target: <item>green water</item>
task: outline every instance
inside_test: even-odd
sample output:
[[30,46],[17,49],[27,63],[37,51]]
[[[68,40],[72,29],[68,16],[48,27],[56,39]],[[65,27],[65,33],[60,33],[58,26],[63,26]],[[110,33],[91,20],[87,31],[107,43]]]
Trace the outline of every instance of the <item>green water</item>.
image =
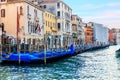
[[94,51],[89,51],[82,54],[77,54],[79,55],[75,56],[62,60],[59,61],[54,63],[48,64],[46,66],[42,65],[38,65],[20,66],[0,65],[0,80],[120,80],[120,59],[115,57],[115,51],[120,48],[120,46],[111,46],[111,47],[100,50]]

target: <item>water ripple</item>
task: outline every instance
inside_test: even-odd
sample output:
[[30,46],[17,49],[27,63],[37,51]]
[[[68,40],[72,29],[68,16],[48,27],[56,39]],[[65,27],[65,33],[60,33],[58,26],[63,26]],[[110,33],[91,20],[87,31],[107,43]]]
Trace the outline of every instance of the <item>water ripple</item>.
[[57,62],[50,64],[45,65],[47,66],[42,65],[38,65],[22,66],[4,66],[0,65],[0,80],[120,80],[120,58],[116,58],[115,56],[115,52],[120,46],[111,46],[111,47],[100,50],[93,51],[89,51],[82,54],[79,54],[70,58],[61,60]]

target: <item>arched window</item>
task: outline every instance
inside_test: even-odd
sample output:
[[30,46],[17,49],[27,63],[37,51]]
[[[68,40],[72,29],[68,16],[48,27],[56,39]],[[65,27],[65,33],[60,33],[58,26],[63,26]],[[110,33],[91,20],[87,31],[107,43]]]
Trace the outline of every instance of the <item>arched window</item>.
[[20,8],[20,15],[23,15],[23,9],[21,5]]
[[29,20],[28,23],[28,33],[31,33],[31,24]]
[[1,9],[1,17],[5,17],[5,9]]

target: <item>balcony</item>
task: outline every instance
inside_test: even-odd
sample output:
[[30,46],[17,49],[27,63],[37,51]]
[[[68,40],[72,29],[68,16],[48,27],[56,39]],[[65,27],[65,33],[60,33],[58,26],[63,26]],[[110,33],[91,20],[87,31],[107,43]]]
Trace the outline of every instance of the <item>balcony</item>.
[[60,19],[60,16],[57,16],[57,19]]
[[39,18],[37,16],[36,18],[36,22],[39,22]]
[[67,21],[71,21],[71,17],[69,13],[66,12],[65,14],[65,18]]
[[55,27],[51,27],[51,29],[53,32],[57,32],[57,29]]
[[31,19],[31,14],[28,14],[27,17],[30,21]]
[[76,21],[72,21],[73,26],[74,25],[77,25],[77,22]]
[[71,29],[66,28],[68,29],[64,30],[68,33],[72,32],[69,30]]

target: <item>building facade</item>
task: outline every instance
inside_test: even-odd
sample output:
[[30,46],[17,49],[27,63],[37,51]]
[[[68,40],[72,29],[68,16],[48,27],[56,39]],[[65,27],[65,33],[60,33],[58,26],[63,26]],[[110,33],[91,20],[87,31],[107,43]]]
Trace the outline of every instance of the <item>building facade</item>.
[[114,36],[115,42],[116,44],[120,44],[120,29],[118,28],[114,28],[112,29]]
[[72,15],[72,31],[74,33],[72,33],[74,37],[75,35],[77,39],[82,46],[85,42],[85,37],[83,24],[82,20],[79,16],[75,15]]
[[87,23],[92,26],[94,31],[94,39],[93,37],[94,43],[101,45],[102,44],[109,44],[109,40],[108,37],[109,39],[109,35],[108,32],[109,34],[109,29],[108,28],[103,26],[104,25],[96,23],[92,22]]
[[71,44],[71,38],[70,38],[72,35],[72,24],[71,20],[72,10],[69,6],[62,1],[60,0],[44,0],[43,2],[39,2],[39,7],[51,12],[56,15],[57,21],[57,28],[58,32],[60,35],[59,36],[61,39],[61,46],[63,46],[63,42],[66,41],[63,39],[67,39],[68,43],[68,45]]
[[116,44],[115,43],[115,39],[113,31],[110,29],[109,30],[109,41],[110,45]]
[[27,42],[29,38],[30,39],[32,40],[35,39],[42,39],[44,34],[43,16],[44,11],[42,10],[38,7],[32,3],[26,0],[18,0],[20,1],[14,0],[6,0],[2,2],[1,3],[1,22],[4,26],[4,31],[11,36],[13,36],[15,38],[20,38],[23,42],[23,40],[27,40],[24,42]]
[[45,29],[44,27],[44,32],[52,35],[57,35],[56,20],[57,22],[56,17],[56,16],[50,12],[48,11],[44,11],[44,25]]
[[86,24],[84,30],[85,28],[85,44],[88,45],[95,43],[94,42],[94,30],[92,26],[88,24]]

